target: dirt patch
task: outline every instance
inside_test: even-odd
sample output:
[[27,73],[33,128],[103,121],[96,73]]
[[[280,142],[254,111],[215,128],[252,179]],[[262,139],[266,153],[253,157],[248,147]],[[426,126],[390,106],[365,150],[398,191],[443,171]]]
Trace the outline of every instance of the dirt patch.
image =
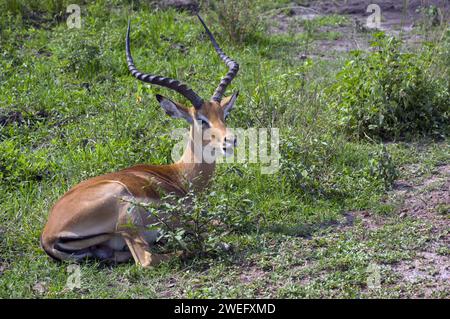
[[312,1],[308,7],[317,11],[329,14],[333,13],[338,14],[364,14],[368,6],[374,3],[380,6],[381,10],[384,12],[405,12],[409,15],[414,15],[417,9],[424,6],[431,6],[431,5],[442,8],[445,8],[448,4],[448,0],[409,0],[405,9],[403,0],[379,0],[375,1],[371,0],[320,0],[318,1]]
[[443,291],[450,290],[449,284],[450,280],[450,258],[447,251],[439,252],[440,248],[447,249],[450,247],[450,238],[448,231],[450,228],[450,222],[448,217],[450,204],[450,165],[448,165],[439,166],[433,174],[429,177],[416,184],[412,181],[398,181],[395,186],[394,192],[397,196],[401,196],[405,199],[399,210],[400,217],[407,217],[420,220],[432,225],[432,231],[435,235],[435,239],[427,245],[425,249],[417,253],[417,257],[412,260],[404,261],[392,266],[392,269],[402,278],[404,283],[414,285],[420,283],[427,283],[420,286],[424,288],[417,292],[417,297],[429,297],[436,293]]
[[266,272],[260,269],[253,267],[252,268],[248,268],[240,274],[240,282],[243,283],[248,284],[261,279],[265,277],[263,276],[266,276]]
[[197,1],[191,0],[163,0],[158,2],[158,6],[162,8],[174,8],[178,10],[184,10],[192,12],[198,12],[199,8],[199,5]]
[[449,4],[447,0],[409,0],[407,5],[404,7],[404,1],[395,0],[379,0],[375,1],[371,0],[324,0],[312,2],[308,9],[314,11],[317,15],[332,14],[336,14],[345,15],[353,19],[356,19],[363,23],[367,22],[367,17],[371,15],[373,11],[368,11],[369,4],[376,4],[380,7],[381,13],[381,29],[390,32],[403,28],[404,31],[410,31],[421,17],[420,8],[434,6],[439,9],[444,19],[448,16]]
[[444,256],[429,252],[420,252],[413,261],[404,261],[392,267],[392,269],[401,276],[403,285],[409,285],[413,287],[420,285],[421,289],[414,289],[414,296],[421,298],[429,298],[436,294],[448,292],[450,288],[449,286],[450,278],[450,265],[448,256]]
[[343,52],[348,52],[354,50],[368,50],[370,47],[369,43],[371,38],[368,32],[367,21],[368,17],[374,13],[371,11],[367,12],[369,4],[375,3],[379,5],[381,13],[381,24],[379,29],[389,34],[399,36],[410,45],[416,45],[424,39],[414,31],[418,27],[423,18],[419,8],[433,6],[439,9],[435,19],[442,24],[448,22],[450,5],[447,0],[409,0],[406,8],[402,1],[382,0],[375,1],[371,0],[324,0],[320,1],[311,1],[309,5],[303,6],[294,3],[275,12],[272,17],[275,24],[271,29],[270,33],[284,33],[288,32],[301,33],[306,33],[302,20],[310,20],[329,15],[336,14],[345,16],[350,22],[345,24],[320,27],[316,33],[330,32],[334,34],[332,39],[315,40],[312,46],[308,48],[306,52],[299,53],[299,57],[306,55],[310,57],[334,58]]
[[[349,212],[345,214],[347,223],[342,224],[344,227],[349,228],[353,226],[353,222],[355,219],[359,220],[364,228],[370,231],[378,229],[384,225],[385,223],[385,219],[381,216],[374,214],[369,211],[352,211],[354,212]],[[351,223],[349,222],[351,219]]]
[[450,226],[448,219],[448,211],[445,207],[450,205],[450,165],[444,165],[438,167],[436,171],[433,175],[416,185],[411,182],[401,180],[396,183],[394,189],[397,195],[404,197],[404,202],[400,210],[401,216],[407,216],[433,222],[436,227],[442,228]]
[[44,295],[48,290],[48,283],[41,281],[39,282],[37,282],[32,288],[35,294],[40,295]]
[[16,124],[20,125],[24,123],[24,119],[22,113],[19,111],[10,111],[0,110],[0,126],[5,126],[11,124],[18,123]]
[[[399,279],[399,288],[410,291],[414,297],[421,298],[435,297],[450,292],[450,258],[449,254],[450,242],[450,237],[449,233],[450,227],[449,211],[450,205],[450,164],[446,164],[437,167],[431,175],[425,178],[416,175],[418,167],[414,165],[406,167],[408,179],[396,181],[392,194],[393,198],[402,199],[398,209],[396,213],[398,217],[421,221],[425,225],[431,225],[431,237],[428,243],[410,260],[404,260],[396,264],[388,265]],[[350,230],[353,226],[354,219],[360,221],[365,230],[375,231],[385,225],[385,218],[369,211],[352,211],[344,214],[344,220],[339,222],[339,228],[344,231]]]

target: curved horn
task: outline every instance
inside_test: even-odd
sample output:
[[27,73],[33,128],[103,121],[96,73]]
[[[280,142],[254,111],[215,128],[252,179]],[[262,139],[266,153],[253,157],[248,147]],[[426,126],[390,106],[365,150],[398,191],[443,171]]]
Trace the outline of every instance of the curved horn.
[[126,56],[128,68],[132,75],[138,79],[144,82],[159,85],[176,91],[181,94],[189,100],[193,105],[197,109],[201,108],[203,104],[203,99],[199,96],[191,89],[185,84],[183,84],[179,81],[174,79],[155,75],[143,73],[136,69],[130,50],[130,25],[131,23],[129,19],[128,24],[126,39]]
[[219,85],[215,91],[212,99],[216,101],[220,102],[224,94],[227,87],[231,82],[237,74],[239,70],[239,64],[226,55],[219,46],[214,37],[199,14],[197,16],[202,24],[212,43],[216,51],[220,57],[225,63],[229,69],[228,73],[222,78]]

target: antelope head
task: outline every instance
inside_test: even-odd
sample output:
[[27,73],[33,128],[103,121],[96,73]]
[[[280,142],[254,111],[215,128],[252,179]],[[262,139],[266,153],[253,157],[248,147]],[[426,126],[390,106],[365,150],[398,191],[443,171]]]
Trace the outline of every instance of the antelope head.
[[[165,112],[173,118],[180,118],[184,119],[191,125],[190,132],[192,142],[195,135],[202,137],[202,147],[208,145],[215,150],[220,150],[216,154],[221,154],[228,156],[233,155],[233,150],[236,145],[237,141],[234,135],[226,126],[225,121],[230,112],[233,107],[238,96],[238,92],[224,98],[224,95],[227,87],[237,74],[239,68],[238,64],[224,53],[201,17],[197,15],[216,51],[219,56],[229,69],[228,73],[222,78],[210,100],[204,100],[194,91],[186,85],[175,79],[141,72],[135,66],[130,50],[130,21],[128,25],[126,40],[126,55],[128,68],[132,75],[139,80],[148,83],[159,85],[173,90],[184,96],[188,100],[192,103],[192,107],[185,106],[161,95],[156,95],[157,100]],[[181,161],[187,161],[183,157]]]

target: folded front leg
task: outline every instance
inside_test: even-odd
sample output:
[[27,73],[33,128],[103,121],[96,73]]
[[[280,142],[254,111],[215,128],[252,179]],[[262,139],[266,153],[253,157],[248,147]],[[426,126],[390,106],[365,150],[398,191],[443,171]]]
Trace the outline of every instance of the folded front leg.
[[150,267],[158,265],[161,261],[167,261],[176,256],[180,255],[179,251],[178,253],[159,254],[151,253],[149,245],[145,238],[143,234],[138,232],[123,232],[122,235],[130,251],[135,262],[143,267]]
[[136,232],[123,232],[122,235],[129,249],[136,264],[138,264],[144,267],[148,267],[154,265],[154,261],[152,259],[152,255],[149,250],[149,246],[143,237],[143,236]]

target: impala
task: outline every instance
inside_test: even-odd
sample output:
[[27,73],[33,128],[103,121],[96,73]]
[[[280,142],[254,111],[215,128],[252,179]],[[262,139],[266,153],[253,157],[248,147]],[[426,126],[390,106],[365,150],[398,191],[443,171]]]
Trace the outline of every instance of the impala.
[[[186,85],[175,79],[140,72],[135,66],[130,50],[130,21],[128,25],[126,39],[126,56],[128,68],[132,75],[139,80],[171,89],[179,93],[192,103],[193,107],[184,106],[160,95],[155,96],[165,112],[173,118],[184,118],[190,125],[190,137],[180,160],[170,165],[138,165],[89,179],[76,185],[61,197],[52,208],[41,237],[41,245],[47,254],[58,260],[69,260],[78,261],[85,258],[92,257],[115,262],[123,262],[133,258],[136,263],[144,267],[153,266],[175,254],[152,254],[149,247],[156,242],[158,231],[150,231],[145,227],[155,221],[140,205],[133,205],[133,202],[154,203],[161,203],[164,194],[173,194],[177,196],[184,196],[191,186],[194,191],[200,191],[208,185],[215,168],[215,161],[209,162],[203,161],[195,150],[212,144],[225,155],[229,155],[236,143],[235,137],[225,124],[225,119],[235,103],[238,93],[223,98],[226,89],[238,72],[240,66],[222,51],[212,34],[200,16],[198,17],[217,53],[229,68],[228,73],[221,80],[210,101],[204,100]],[[214,134],[207,138],[194,139],[193,136],[206,127],[214,130]]]

